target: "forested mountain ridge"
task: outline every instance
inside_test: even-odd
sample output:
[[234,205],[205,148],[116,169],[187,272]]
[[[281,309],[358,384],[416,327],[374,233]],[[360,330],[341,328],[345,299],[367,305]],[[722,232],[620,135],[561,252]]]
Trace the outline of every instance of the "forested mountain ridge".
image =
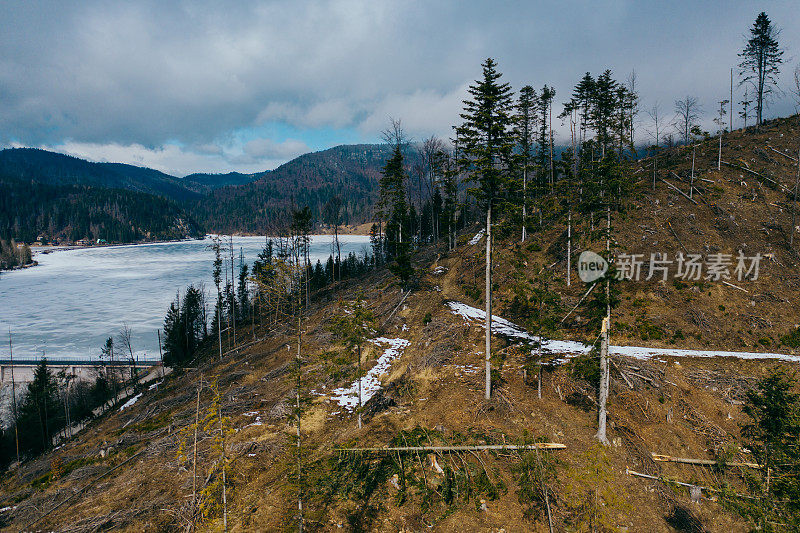
[[72,243],[85,239],[95,242],[101,240],[111,243],[124,243],[140,241],[167,240],[202,237],[204,231],[182,208],[170,199],[139,192],[86,185],[70,184],[57,185],[0,176],[0,189],[3,193],[0,197],[0,236],[31,244],[40,239],[50,242]]
[[[341,223],[346,224],[366,222],[372,220],[381,172],[389,153],[386,145],[344,145],[300,156],[272,170],[251,174],[232,172],[225,174],[196,173],[179,178],[152,169],[117,163],[94,163],[70,156],[38,149],[26,148],[0,150],[0,175],[4,176],[1,186],[19,188],[21,183],[36,183],[49,199],[56,190],[72,194],[69,203],[74,204],[79,191],[91,189],[96,199],[101,189],[112,190],[118,198],[134,198],[124,190],[167,198],[187,213],[183,218],[196,220],[207,231],[235,233],[264,233],[274,227],[276,219],[283,220],[293,206],[309,205],[315,220],[321,221],[325,204],[335,196],[341,200]],[[0,224],[0,236],[30,243],[43,230],[49,239],[63,238],[69,240],[69,235],[79,238],[105,238],[94,235],[79,235],[74,228],[58,227],[31,223],[33,215],[20,212],[18,204],[8,203],[2,215],[11,222]],[[408,159],[412,164],[416,159],[416,147],[409,145]],[[35,217],[57,220],[37,207]],[[149,232],[144,227],[132,233],[138,235]],[[163,230],[153,230],[151,234],[161,234]]]
[[167,197],[179,201],[197,198],[200,194],[185,187],[180,179],[153,169],[120,163],[97,163],[62,154],[34,148],[13,148],[0,151],[0,175],[52,185],[82,185],[129,190]]
[[195,173],[184,176],[181,180],[183,185],[189,189],[202,194],[207,194],[216,189],[227,186],[243,185],[258,179],[261,174],[245,174],[237,172],[230,172],[222,174]]
[[[320,220],[325,203],[336,195],[342,199],[342,222],[346,224],[367,222],[373,216],[372,207],[377,197],[381,172],[391,151],[386,145],[358,145],[344,145],[300,156],[272,170],[260,174],[257,180],[245,185],[222,187],[196,202],[191,211],[197,219],[211,230],[221,232],[233,232],[264,233],[275,225],[275,216],[283,220],[293,206],[309,206],[315,219]],[[413,160],[414,148],[409,148],[408,152]]]

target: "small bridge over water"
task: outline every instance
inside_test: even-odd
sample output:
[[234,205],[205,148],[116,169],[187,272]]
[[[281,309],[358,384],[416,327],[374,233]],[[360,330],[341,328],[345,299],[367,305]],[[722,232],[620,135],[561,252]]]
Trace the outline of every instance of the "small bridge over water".
[[[141,375],[147,372],[151,367],[161,365],[159,361],[148,360],[135,362],[127,361],[116,361],[112,364],[105,361],[84,359],[47,359],[47,366],[54,374],[59,372],[63,369],[67,375],[74,375],[76,379],[85,380],[93,379],[99,371],[105,373],[112,371],[121,378],[126,380],[132,377],[132,374]],[[40,359],[6,359],[0,359],[0,384],[12,383],[12,369],[15,383],[28,383],[32,381],[35,369],[40,364]]]

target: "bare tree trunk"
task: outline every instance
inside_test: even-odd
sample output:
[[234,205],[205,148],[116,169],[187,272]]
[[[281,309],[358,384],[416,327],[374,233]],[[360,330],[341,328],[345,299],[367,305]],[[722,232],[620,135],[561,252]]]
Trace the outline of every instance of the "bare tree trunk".
[[718,171],[721,171],[721,157],[722,145],[722,141],[724,130],[721,126],[720,128],[719,142],[718,157]]
[[201,375],[197,387],[196,412],[194,432],[193,457],[192,484],[192,516],[194,517],[197,505],[197,443],[199,419],[199,411],[202,374]]
[[236,343],[236,287],[234,265],[234,255],[232,241],[232,234],[229,241],[230,243],[231,271],[231,313],[232,311],[231,321],[233,340],[233,346],[235,349]]
[[690,189],[689,198],[691,199],[693,195],[693,186],[695,175],[695,162],[696,144],[693,148],[692,161],[691,174]]
[[361,367],[361,346],[359,345],[357,349],[358,365],[358,425],[358,429],[362,429],[362,387],[361,378],[362,374]]
[[554,185],[554,179],[553,156],[553,142],[552,119],[552,99],[551,101],[549,112],[549,152],[549,165],[550,177],[549,175],[551,192],[553,191]]
[[607,403],[609,391],[608,329],[608,317],[605,317],[602,324],[600,358],[601,375],[600,379],[599,396],[598,429],[596,437],[602,444],[607,445],[609,444],[607,437]]
[[[653,183],[653,189],[654,191],[656,187],[657,171],[658,151],[656,151],[656,153],[654,157],[654,162]],[[656,147],[656,150],[658,150],[658,147]]]
[[337,274],[339,282],[341,279],[341,251],[338,233],[338,224],[334,227],[335,237],[335,243],[337,252],[338,270]]
[[225,432],[223,421],[222,408],[222,398],[220,398],[219,409],[219,419],[221,436],[222,454],[222,477],[223,499],[223,531],[227,533],[227,496],[226,475]]
[[522,217],[522,233],[521,242],[525,243],[526,237],[526,228],[527,206],[527,168],[523,168],[523,194]]
[[[610,375],[608,347],[609,341],[610,309],[610,281],[607,277],[605,290],[607,313],[602,323],[601,334],[600,367],[601,374],[600,379],[599,393],[598,430],[595,437],[604,445],[609,445],[606,428],[607,424],[607,402],[609,393]],[[610,253],[610,206],[607,206],[607,223],[606,248],[607,254]]]
[[486,260],[485,283],[486,311],[485,354],[485,399],[489,400],[491,397],[491,335],[492,313],[492,207],[491,198],[488,203],[486,225]]
[[[793,249],[793,245],[794,235],[796,231],[796,208],[798,192],[798,188],[800,185],[800,150],[798,150],[798,164],[796,181],[794,191],[794,197],[792,207],[792,225],[790,233],[790,249]],[[13,366],[12,371],[13,373]]]
[[15,430],[16,458],[18,463],[20,462],[18,430],[18,416],[15,389],[15,382],[13,358],[13,353],[11,329],[9,327],[9,350],[11,366],[12,392],[12,404],[14,420]]
[[301,414],[300,409],[301,353],[302,338],[301,321],[301,311],[298,304],[298,344],[296,361],[297,365],[296,400],[297,424],[297,429],[296,433],[297,439],[297,458],[298,480],[298,501],[299,523],[299,530],[301,533],[304,529],[302,490],[302,467],[301,444]]
[[[227,340],[228,350],[232,350],[231,336],[232,330],[230,320],[230,314],[229,312],[228,323],[228,327],[226,328],[227,332]],[[225,267],[225,283],[226,291],[229,298],[231,293],[230,286],[228,279],[228,274],[227,267]]]
[[730,89],[729,112],[729,132],[733,132],[733,115],[732,111],[733,101],[733,67],[730,70]]
[[571,287],[571,231],[572,227],[571,222],[571,205],[568,212],[567,243],[567,262],[566,283],[567,287]]
[[542,398],[542,356],[541,352],[542,340],[541,332],[538,336],[537,358],[539,363],[537,381],[537,395],[539,400],[543,399]]
[[[219,348],[219,357],[221,361],[223,357],[222,344],[222,340],[221,331],[222,325],[221,318],[220,305],[217,305],[218,332]],[[221,295],[218,295],[218,298],[221,302]]]

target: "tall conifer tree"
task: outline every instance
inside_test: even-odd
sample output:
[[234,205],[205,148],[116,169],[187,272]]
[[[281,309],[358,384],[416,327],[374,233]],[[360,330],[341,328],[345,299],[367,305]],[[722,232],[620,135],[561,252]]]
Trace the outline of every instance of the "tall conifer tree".
[[513,139],[511,134],[513,103],[513,93],[508,83],[500,82],[501,74],[496,69],[496,62],[491,58],[487,58],[482,65],[483,77],[468,88],[472,99],[464,100],[464,110],[460,115],[464,122],[456,130],[461,146],[458,163],[467,173],[476,186],[469,190],[486,212],[486,263],[485,286],[486,317],[485,358],[486,399],[491,399],[491,338],[492,306],[492,234],[493,210],[506,194],[509,175],[509,163],[512,155]]
[[761,12],[757,17],[750,31],[750,36],[743,51],[738,55],[744,59],[739,65],[743,77],[740,83],[750,82],[755,90],[756,116],[756,125],[761,126],[765,99],[777,85],[777,78],[784,51],[780,48],[777,38],[780,32],[772,24],[765,12]]

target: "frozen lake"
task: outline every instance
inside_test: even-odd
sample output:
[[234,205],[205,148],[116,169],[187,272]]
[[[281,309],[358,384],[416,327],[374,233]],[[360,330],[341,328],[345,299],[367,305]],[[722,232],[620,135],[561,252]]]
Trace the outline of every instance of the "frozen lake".
[[[170,302],[190,284],[204,284],[207,293],[213,292],[211,239],[204,240],[54,251],[47,254],[35,254],[40,266],[0,274],[0,358],[8,358],[8,329],[12,331],[15,358],[38,358],[44,353],[48,358],[73,359],[97,358],[105,338],[116,335],[125,323],[133,330],[133,348],[140,357],[159,359],[157,335]],[[233,237],[237,274],[239,250],[243,251],[245,262],[251,265],[265,245],[265,237]],[[340,236],[343,258],[350,252],[360,255],[368,252],[369,236]],[[331,253],[332,236],[312,236],[311,263],[325,261]]]

